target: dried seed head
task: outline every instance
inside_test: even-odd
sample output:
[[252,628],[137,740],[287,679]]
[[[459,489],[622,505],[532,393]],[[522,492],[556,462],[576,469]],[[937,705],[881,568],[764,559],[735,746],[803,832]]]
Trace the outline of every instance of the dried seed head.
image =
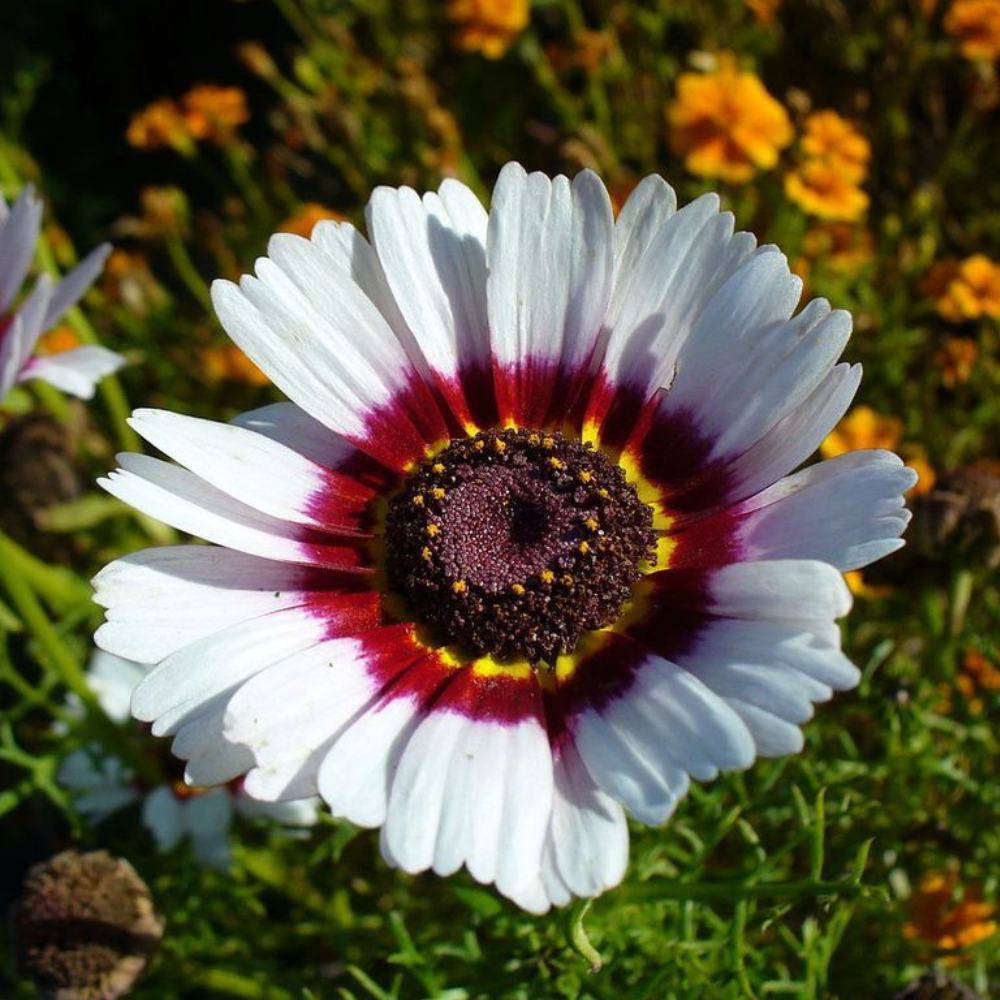
[[41,1000],[114,1000],[130,990],[162,936],[164,922],[155,912],[149,889],[127,861],[115,858],[103,851],[82,854],[69,850],[29,870],[22,896],[11,909],[11,932],[20,975],[36,984]]

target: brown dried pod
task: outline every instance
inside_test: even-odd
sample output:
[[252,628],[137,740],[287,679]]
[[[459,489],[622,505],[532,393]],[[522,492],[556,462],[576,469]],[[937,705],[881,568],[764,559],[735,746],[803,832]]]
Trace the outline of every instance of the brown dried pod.
[[913,524],[909,534],[910,542],[926,557],[937,558],[954,553],[992,569],[1000,565],[1000,466],[984,463],[955,469],[940,476],[933,491],[913,501]]
[[19,973],[37,986],[41,1000],[114,1000],[130,991],[163,935],[164,921],[156,914],[148,887],[127,861],[115,858],[103,850],[84,854],[69,850],[31,868],[26,879],[23,894],[10,910],[11,934]]

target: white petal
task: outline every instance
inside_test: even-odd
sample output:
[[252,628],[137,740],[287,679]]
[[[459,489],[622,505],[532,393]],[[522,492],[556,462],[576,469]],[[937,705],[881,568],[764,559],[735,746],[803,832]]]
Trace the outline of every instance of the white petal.
[[22,303],[9,325],[0,335],[0,388],[3,394],[21,377],[24,367],[30,363],[30,356],[44,330],[43,321],[52,293],[52,282],[48,275],[43,275],[37,282],[32,291]]
[[271,612],[308,603],[308,573],[293,565],[272,562],[223,548],[188,545],[145,550],[130,554],[108,565],[94,579],[95,601],[107,609],[107,620],[96,633],[97,644],[119,656],[146,663],[156,663],[185,646],[235,624],[266,615]]
[[103,378],[119,370],[125,363],[125,358],[103,347],[94,345],[84,345],[60,353],[31,358],[21,372],[18,380],[40,379],[65,392],[83,399],[93,398],[97,383]]
[[159,786],[147,795],[142,805],[142,823],[153,836],[159,850],[168,852],[178,844],[186,833],[181,803],[167,786]]
[[236,809],[242,815],[252,819],[266,819],[288,827],[306,827],[313,826],[318,822],[321,809],[321,801],[315,797],[297,799],[284,802],[266,802],[255,799],[246,793],[244,788],[237,793],[235,800]]
[[783,480],[739,505],[732,513],[739,518],[739,542],[747,560],[774,558],[816,559],[832,563],[842,571],[857,569],[894,551],[903,545],[900,537],[911,516],[905,508],[903,494],[916,482],[916,474],[889,451],[857,451],[820,463]]
[[150,668],[143,664],[98,649],[92,657],[87,670],[87,682],[104,711],[112,720],[122,723],[130,719],[130,706],[132,694],[136,686],[144,679]]
[[100,274],[112,249],[110,244],[105,243],[94,249],[56,285],[44,322],[46,330],[54,325],[68,309],[75,305]]
[[[661,823],[669,816],[688,784],[678,773],[709,781],[721,770],[743,769],[753,762],[754,748],[752,738],[738,715],[690,673],[652,653],[635,671],[633,684],[626,693],[599,710],[583,710],[575,724],[574,733],[580,754],[594,779],[605,792],[620,801],[643,822]],[[650,788],[649,774],[655,777]]]
[[608,342],[602,364],[605,376],[614,386],[625,386],[638,391],[644,401],[659,387],[671,385],[676,359],[710,297],[752,253],[756,241],[747,233],[733,234],[733,216],[729,213],[718,214],[718,196],[704,195],[672,216],[655,233],[646,228],[639,234],[647,243],[627,247],[634,259],[629,269],[620,268],[607,316]]
[[209,792],[191,797],[182,804],[182,812],[185,828],[191,839],[194,856],[199,863],[221,869],[229,868],[232,860],[232,852],[230,842],[230,830],[233,812],[232,797],[227,789],[216,789]]
[[280,402],[240,414],[232,419],[234,426],[246,428],[286,446],[314,462],[330,469],[337,470],[361,453],[355,445],[312,417],[293,403]]
[[6,313],[26,277],[34,254],[42,218],[42,202],[34,196],[33,187],[27,186],[0,222],[0,314]]
[[268,516],[214,488],[199,477],[177,466],[141,455],[124,454],[117,456],[122,468],[97,482],[108,492],[141,511],[178,529],[219,544],[262,557],[283,561],[348,568],[357,563],[357,555],[348,546],[302,541],[304,529]]
[[259,511],[279,519],[344,534],[362,534],[357,525],[358,513],[372,492],[318,465],[289,448],[244,428],[160,410],[140,409],[129,420],[130,425],[149,442],[211,485]]
[[554,790],[552,814],[542,863],[542,879],[548,896],[555,905],[566,905],[572,896],[592,897],[619,883],[624,876],[628,860],[629,835],[624,812],[618,803],[599,789],[592,779],[572,741],[565,741],[554,761]]
[[422,717],[417,703],[411,699],[389,697],[372,704],[334,740],[324,758],[317,777],[320,794],[328,804],[334,816],[342,816],[358,826],[377,827],[385,823],[391,781],[406,743]]
[[[527,372],[519,379],[514,376],[514,399],[508,402],[516,409],[528,407],[532,413],[547,413],[551,398],[524,399],[527,392],[551,396],[556,371],[578,374],[588,370],[599,340],[610,295],[613,272],[613,223],[608,195],[597,176],[584,170],[571,183],[563,176],[551,180],[538,172],[528,176],[518,164],[507,164],[498,178],[490,215],[487,241],[489,322],[494,356],[500,369]],[[543,383],[536,385],[527,365],[544,373]]]
[[143,680],[133,695],[132,712],[138,719],[154,722],[154,735],[168,735],[185,722],[187,716],[196,715],[210,699],[234,689],[256,674],[293,653],[310,648],[323,641],[327,624],[321,619],[299,608],[289,608],[224,630],[185,647],[165,660]]
[[432,867],[439,875],[451,874],[465,863],[473,877],[484,883],[495,882],[500,893],[511,896],[537,879],[552,798],[552,761],[545,732],[534,718],[511,726],[471,719],[457,713],[433,711],[421,722],[406,746],[393,782],[383,837],[388,857],[411,874]]
[[377,695],[377,684],[366,668],[365,652],[360,642],[347,638],[325,641],[275,664],[242,686],[230,702],[225,723],[226,738],[251,749],[256,763],[245,782],[248,793],[261,800],[296,798],[317,792],[316,776],[330,741]]
[[393,295],[431,370],[446,379],[455,379],[462,363],[488,367],[490,353],[486,311],[486,267],[485,254],[487,213],[471,191],[457,181],[445,181],[438,194],[426,193],[422,199],[411,188],[376,188],[368,207],[369,230]]

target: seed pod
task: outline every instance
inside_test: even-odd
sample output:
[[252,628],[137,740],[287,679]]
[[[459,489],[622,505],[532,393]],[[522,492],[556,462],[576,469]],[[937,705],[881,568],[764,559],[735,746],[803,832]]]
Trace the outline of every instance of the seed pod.
[[162,937],[164,921],[156,914],[148,887],[128,862],[100,851],[83,854],[69,850],[29,870],[22,897],[11,907],[11,934],[19,973],[37,986],[41,1000],[114,1000],[130,990]]

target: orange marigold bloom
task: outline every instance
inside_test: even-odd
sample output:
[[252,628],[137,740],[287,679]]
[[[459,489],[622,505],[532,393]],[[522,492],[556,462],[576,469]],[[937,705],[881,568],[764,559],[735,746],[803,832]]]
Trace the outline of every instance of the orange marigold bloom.
[[855,221],[864,214],[868,206],[868,196],[833,162],[815,159],[809,159],[785,177],[785,192],[788,198],[806,212],[823,219],[841,221]]
[[793,139],[792,124],[783,106],[767,92],[759,78],[752,73],[739,71],[733,57],[720,58],[717,69],[708,73],[684,72],[678,79],[676,96],[666,112],[671,129],[670,141],[673,151],[684,157],[685,168],[693,174],[737,183],[749,180],[757,170],[774,168],[781,150]]
[[80,341],[76,333],[70,326],[64,324],[56,327],[44,334],[40,339],[35,352],[42,355],[49,355],[62,353],[80,346]]
[[[981,890],[975,886],[966,886],[960,900],[954,900],[957,881],[953,874],[931,873],[923,878],[918,889],[909,900],[909,918],[904,926],[904,935],[909,938],[924,941],[946,951],[958,951],[979,943],[995,933],[998,926],[993,917],[997,909],[982,899]],[[962,956],[950,956],[950,965],[964,960]]]
[[966,654],[963,663],[963,672],[974,681],[976,688],[982,691],[995,692],[1000,691],[1000,670],[978,650],[970,649]]
[[842,222],[827,222],[814,225],[803,236],[802,251],[806,258],[815,262],[826,270],[848,275],[855,274],[871,262],[874,255],[874,243],[871,233],[865,228]]
[[942,383],[949,389],[968,381],[978,359],[978,346],[974,340],[960,337],[949,337],[935,355],[935,363],[941,372]]
[[456,26],[454,38],[455,44],[464,51],[477,52],[490,59],[497,59],[503,56],[513,42],[529,24],[529,0],[449,0],[447,10],[448,17]]
[[861,569],[845,572],[844,578],[851,592],[856,596],[864,598],[875,598],[885,596],[892,593],[892,587],[884,585],[875,585],[865,582]]
[[234,381],[256,386],[265,386],[269,384],[267,376],[234,344],[205,347],[198,353],[204,375],[213,382]]
[[804,131],[801,143],[802,149],[810,158],[823,160],[836,167],[844,178],[860,185],[866,176],[871,155],[871,147],[868,139],[857,130],[853,124],[832,110],[822,110],[809,115],[804,122]]
[[976,254],[961,261],[940,261],[933,266],[920,285],[921,292],[935,299],[935,308],[939,315],[947,321],[957,323],[979,319],[984,315],[994,318],[1000,318],[1000,266],[981,254]]
[[189,90],[182,98],[185,122],[190,133],[195,139],[211,141],[224,146],[233,140],[238,126],[246,122],[249,117],[245,94],[239,87],[224,87],[213,85],[199,85]]
[[937,473],[922,450],[908,450],[905,459],[906,465],[917,473],[918,477],[917,482],[905,493],[909,496],[922,496],[928,494],[933,490],[937,480]]
[[964,57],[970,60],[994,60],[1000,57],[1000,0],[953,0],[943,20],[944,30],[959,40],[959,50]]
[[131,146],[141,149],[149,149],[170,146],[181,151],[187,151],[192,148],[191,138],[185,117],[180,108],[172,99],[165,98],[155,101],[142,110],[133,115],[126,131],[126,140]]
[[820,447],[822,458],[832,458],[857,449],[881,448],[895,450],[901,442],[903,431],[903,423],[898,417],[888,416],[879,413],[870,407],[862,405],[854,408],[823,441]]
[[315,225],[320,221],[328,220],[345,221],[344,215],[317,202],[305,202],[299,210],[279,225],[278,230],[282,232],[289,233],[309,238]]

